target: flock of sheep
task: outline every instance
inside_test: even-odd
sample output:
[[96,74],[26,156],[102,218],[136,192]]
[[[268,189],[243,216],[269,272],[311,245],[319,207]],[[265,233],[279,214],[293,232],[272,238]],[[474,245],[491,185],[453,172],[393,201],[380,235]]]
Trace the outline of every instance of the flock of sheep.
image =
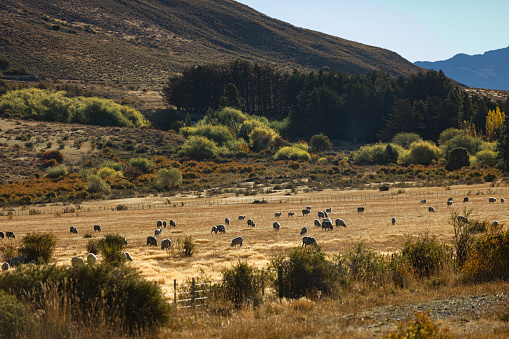
[[[332,212],[332,208],[327,208],[326,210],[317,212],[318,219],[314,219],[313,223],[316,228],[320,228],[324,231],[331,231],[336,227],[347,227],[347,223],[342,218],[337,218],[333,221],[329,216]],[[175,228],[177,225],[173,219],[168,222],[159,220],[156,223],[156,228],[153,235],[149,235],[146,240],[146,246],[158,246],[158,238],[168,226]],[[309,245],[318,245],[315,238],[308,236],[308,227],[305,226],[300,229],[299,235],[302,236],[302,247]],[[26,254],[20,256],[11,258],[10,261],[2,264],[2,270],[7,270],[26,261]],[[224,224],[216,225],[212,227],[211,233],[218,234],[224,234],[227,232],[226,228],[231,222],[230,218],[224,218]],[[173,242],[168,238],[160,240],[160,246],[162,250],[170,250]],[[244,239],[240,236],[231,239],[230,247],[242,247]],[[253,219],[249,219],[244,215],[240,215],[237,221],[243,221],[247,219],[247,227],[254,228],[256,224]],[[95,254],[89,253],[86,258],[86,263],[91,264],[97,263],[97,258]],[[85,260],[80,257],[74,257],[70,260],[72,265],[85,264]],[[17,238],[12,231],[7,232],[0,232],[0,238]],[[311,214],[312,207],[308,206],[302,210],[302,216],[307,216]],[[274,231],[279,231],[281,228],[281,223],[275,220],[272,225]],[[457,221],[468,223],[468,219],[461,215],[457,217]],[[78,234],[78,229],[74,226],[70,226],[70,234]],[[274,218],[278,220],[282,217],[283,213],[279,211],[274,213]],[[93,225],[94,232],[102,232],[101,225]],[[496,203],[497,199],[493,197],[488,197],[488,204]],[[128,252],[124,253],[127,261],[134,261]],[[445,206],[450,207],[453,203],[453,198],[449,198]],[[358,213],[362,213],[366,210],[364,206],[356,208]],[[428,206],[428,212],[435,212],[434,206]],[[295,212],[288,212],[288,219],[295,216]],[[392,226],[396,224],[396,218],[392,216],[391,221]],[[467,203],[470,199],[464,196],[463,203]],[[419,202],[425,205],[428,200],[424,199]],[[499,225],[499,221],[493,221],[491,225]],[[127,244],[126,238],[122,236],[125,242]],[[503,197],[500,201],[504,203]]]

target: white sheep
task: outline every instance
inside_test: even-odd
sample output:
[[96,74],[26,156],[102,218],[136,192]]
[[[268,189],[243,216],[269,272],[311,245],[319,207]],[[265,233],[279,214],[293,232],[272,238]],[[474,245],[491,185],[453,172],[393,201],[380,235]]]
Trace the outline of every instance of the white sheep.
[[163,239],[161,242],[161,249],[164,250],[169,250],[171,247],[171,240],[169,239]]
[[233,239],[232,240],[230,245],[231,247],[239,245],[239,247],[242,247],[243,243],[243,238],[239,236],[240,237],[237,237]]
[[87,263],[90,265],[95,264],[97,261],[97,256],[93,253],[89,253],[87,256]]
[[78,257],[74,257],[71,259],[71,263],[73,267],[77,267],[79,265],[84,265],[85,263],[83,259],[84,258]]
[[279,231],[281,226],[279,222],[274,222],[273,225],[273,229],[277,231]]
[[307,235],[307,227],[302,227],[300,233],[301,236]]
[[4,262],[1,267],[3,272],[4,271],[11,269],[10,268],[10,267],[9,263],[5,262]]
[[154,236],[158,236],[161,235],[162,229],[158,228],[160,229],[156,229],[154,233]]
[[307,247],[307,245],[317,245],[315,238],[307,236],[304,236],[302,240],[303,242],[302,246]]
[[277,218],[281,217],[282,213],[283,212],[276,212],[275,214],[275,218]]

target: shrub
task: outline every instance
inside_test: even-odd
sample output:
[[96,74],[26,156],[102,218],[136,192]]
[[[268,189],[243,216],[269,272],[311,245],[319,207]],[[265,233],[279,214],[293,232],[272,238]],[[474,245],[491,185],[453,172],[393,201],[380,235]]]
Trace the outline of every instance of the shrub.
[[103,180],[97,175],[88,175],[87,177],[86,188],[87,186],[87,191],[93,193],[105,193],[110,191],[111,187]]
[[205,137],[201,136],[191,136],[184,144],[178,154],[181,156],[187,156],[193,159],[197,160],[201,160],[207,158],[211,158],[215,156],[218,152],[218,148],[215,142],[210,140]]
[[499,226],[493,226],[489,225],[489,230],[478,238],[473,244],[469,254],[463,266],[462,270],[464,277],[468,280],[479,282],[501,279],[505,280],[509,279],[509,230],[504,230]]
[[229,300],[238,308],[249,302],[255,306],[259,304],[261,300],[261,274],[257,268],[248,265],[247,263],[239,261],[236,265],[228,269],[224,269],[222,272],[223,279],[225,286],[221,289],[227,291],[226,297],[229,297]]
[[18,256],[19,252],[18,242],[14,241],[5,241],[7,242],[2,242],[2,244],[0,244],[0,250],[1,258],[3,262],[9,262],[10,258]]
[[316,152],[317,153],[329,150],[332,148],[332,144],[329,139],[328,136],[321,134],[316,134],[318,135],[313,135],[310,139],[309,145],[311,149],[312,152]]
[[167,169],[160,169],[155,177],[155,184],[158,189],[162,189],[170,187],[174,187],[182,183],[182,175],[180,171],[176,168],[171,168]]
[[47,177],[52,178],[56,178],[60,177],[65,176],[68,174],[68,170],[66,166],[62,164],[55,167],[48,167],[45,172]]
[[497,159],[498,153],[495,151],[487,149],[480,151],[476,153],[472,160],[472,163],[475,164],[487,166],[495,166],[497,163]]
[[131,334],[154,330],[157,325],[163,324],[169,320],[169,305],[166,301],[159,287],[151,282],[143,279],[138,273],[126,267],[116,268],[109,265],[100,264],[98,265],[79,265],[75,267],[57,267],[53,265],[43,265],[37,266],[27,265],[0,275],[0,289],[7,291],[19,297],[27,298],[28,302],[38,305],[44,305],[50,289],[54,290],[53,295],[59,296],[58,304],[65,301],[71,303],[66,311],[72,313],[68,319],[73,322],[84,322],[90,326],[97,325],[98,321],[115,324],[115,330],[121,333],[125,331]]
[[[88,253],[92,253],[97,255],[99,252],[100,251],[99,240],[94,239],[90,239],[87,244],[87,251]],[[87,233],[85,236],[86,239],[87,235]]]
[[126,258],[122,250],[125,243],[125,239],[118,235],[111,234],[107,234],[103,239],[99,240],[98,247],[106,263],[114,266],[118,266],[124,263]]
[[182,246],[183,248],[183,255],[186,256],[192,256],[194,252],[195,248],[195,245],[193,240],[191,236],[188,236],[184,238]]
[[429,277],[432,275],[436,274],[448,264],[452,261],[451,252],[447,245],[439,243],[436,239],[436,236],[430,236],[427,232],[420,235],[418,239],[414,242],[408,240],[403,244],[402,255],[405,260],[409,262],[419,276],[420,277]]
[[467,149],[463,148],[459,147],[461,148],[456,148],[450,151],[445,168],[446,170],[451,171],[457,170],[465,166],[469,166],[470,162],[468,153]]
[[270,269],[277,270],[280,266],[282,270],[282,275],[274,280],[274,287],[280,296],[288,298],[298,298],[309,295],[315,295],[316,291],[320,291],[324,294],[332,294],[335,274],[334,265],[325,258],[325,255],[318,246],[311,246],[307,248],[296,248],[291,251],[287,257],[280,256],[273,259],[270,264]]
[[29,233],[21,239],[21,246],[20,251],[27,255],[27,261],[35,260],[37,262],[41,262],[47,263],[51,258],[55,249],[57,241],[56,235],[50,233],[48,234],[35,233],[33,234]]
[[306,151],[301,149],[301,148],[293,146],[288,146],[280,149],[278,151],[273,157],[277,160],[284,160],[305,161],[309,161],[311,158],[310,154]]
[[387,164],[396,162],[398,154],[400,154],[402,150],[400,146],[393,144],[388,144],[379,143],[375,144],[362,146],[359,150],[354,152],[352,156],[353,158],[353,162],[360,165],[369,164]]
[[62,153],[60,151],[56,150],[51,150],[53,151],[47,151],[42,153],[41,156],[41,161],[54,159],[58,164],[62,163],[64,161],[64,157]]
[[422,141],[422,139],[418,134],[414,133],[413,133],[402,132],[397,134],[393,137],[391,141],[392,143],[400,146],[405,149],[409,149],[412,143]]
[[367,247],[366,244],[362,242],[352,246],[346,253],[338,256],[337,260],[344,274],[346,273],[350,280],[357,281],[367,282],[371,284],[382,284],[388,276],[389,268],[389,262],[385,260],[385,258]]
[[482,138],[473,137],[468,135],[462,134],[458,134],[441,145],[446,151],[450,151],[457,148],[465,148],[471,156],[479,152],[483,143]]
[[465,134],[464,133],[464,131],[454,128],[448,128],[440,133],[438,141],[438,145],[442,146],[444,145],[450,140],[457,136]]
[[250,149],[258,152],[262,150],[268,149],[271,145],[273,141],[278,135],[275,131],[267,127],[255,127],[249,135]]
[[118,171],[115,170],[109,167],[102,167],[97,173],[97,174],[101,179],[110,178],[114,178],[123,177],[122,172]]
[[34,324],[34,322],[31,316],[29,307],[16,299],[16,297],[8,294],[4,291],[0,291],[0,333],[1,338],[21,338],[26,336],[26,331],[30,329]]
[[403,163],[414,164],[429,165],[438,160],[442,156],[442,152],[437,146],[432,143],[428,141],[421,141],[419,142],[415,142],[411,144],[409,152],[404,154],[397,160]]
[[187,138],[193,135],[199,135],[204,137],[215,142],[220,146],[224,145],[230,141],[234,139],[234,137],[231,133],[228,127],[220,125],[213,125],[201,123],[193,127],[185,127],[180,130],[180,134],[184,135]]
[[[458,219],[458,212],[452,212],[449,223],[453,226],[454,230],[453,245],[456,254],[455,258],[457,263],[460,268],[462,267],[467,258],[473,242],[474,241],[472,229],[470,226],[470,224]],[[471,213],[471,211],[464,210],[462,215],[468,219],[468,218]]]
[[134,167],[138,169],[144,173],[147,173],[149,170],[153,165],[153,164],[149,159],[138,157],[139,158],[134,158],[130,159],[129,163],[131,167]]
[[453,336],[448,328],[440,328],[429,318],[429,311],[423,312],[415,311],[413,320],[412,318],[404,322],[399,322],[397,329],[388,334],[383,338],[390,339],[419,338],[438,339],[453,339]]

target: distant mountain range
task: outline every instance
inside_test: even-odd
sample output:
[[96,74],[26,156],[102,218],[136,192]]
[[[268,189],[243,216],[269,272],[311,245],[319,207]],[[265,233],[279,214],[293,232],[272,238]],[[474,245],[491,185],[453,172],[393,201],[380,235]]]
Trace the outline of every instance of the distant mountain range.
[[365,73],[369,71],[383,69],[396,76],[417,72],[419,68],[395,52],[296,27],[284,22],[271,18],[233,0],[22,0],[0,0],[0,54],[10,59],[11,63],[24,68],[31,74],[61,79],[94,80],[106,81],[113,84],[157,87],[171,75],[181,72],[185,67],[214,62],[226,62],[237,58],[271,64],[283,69],[317,70],[322,68],[339,70],[350,73]]
[[486,52],[481,55],[473,55],[459,54],[447,60],[432,62],[426,62],[420,61],[413,64],[428,69],[432,69],[437,71],[442,70],[445,75],[469,87],[490,89],[505,90],[509,91],[509,47],[505,48]]

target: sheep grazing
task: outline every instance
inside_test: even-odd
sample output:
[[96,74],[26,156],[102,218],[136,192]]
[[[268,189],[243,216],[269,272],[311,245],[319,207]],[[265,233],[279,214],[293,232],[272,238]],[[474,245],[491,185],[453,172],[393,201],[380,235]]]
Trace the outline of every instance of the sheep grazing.
[[327,213],[331,213],[332,209],[333,208],[327,208],[325,212]]
[[491,225],[495,227],[498,226],[499,226],[499,222],[496,220],[492,222]]
[[463,223],[469,223],[469,222],[468,218],[464,217],[466,216],[458,215],[457,217],[457,221]]
[[275,218],[277,218],[281,217],[282,213],[283,212],[276,212],[275,214]]
[[230,224],[230,219],[229,218],[225,218],[225,224],[229,226]]
[[168,222],[164,221],[162,223],[163,228],[167,228],[167,223]]
[[10,266],[12,267],[16,266],[25,262],[26,258],[26,254],[24,254],[18,257],[14,257],[10,259]]
[[6,238],[16,238],[15,234],[11,231],[7,231],[5,234]]
[[302,242],[303,242],[302,246],[307,247],[307,245],[317,245],[315,238],[307,236],[305,236],[304,238],[303,236]]
[[83,259],[84,258],[78,257],[74,257],[71,259],[71,263],[73,267],[76,267],[80,265],[84,265],[85,263]]
[[334,227],[333,228],[332,220],[329,218],[324,218],[322,222],[322,230],[330,230],[332,231]]
[[95,264],[97,261],[97,256],[95,254],[91,253],[90,252],[87,256],[87,263],[90,265]]
[[506,201],[504,200],[506,199],[502,198],[500,199],[501,203],[504,203]]
[[325,213],[324,211],[320,211],[316,214],[318,214],[318,218],[322,218],[321,219],[325,218]]
[[357,210],[358,213],[361,213],[365,211],[365,207],[358,207]]
[[130,255],[129,253],[125,252],[124,253],[124,254],[126,258],[127,261],[132,261],[130,262],[134,261]]
[[306,209],[303,209],[302,212],[303,216],[310,214],[310,210]]
[[172,218],[169,223],[171,227],[176,227],[176,223]]
[[211,235],[213,233],[217,234],[218,231],[217,226],[213,226],[211,231]]
[[279,231],[281,226],[279,222],[274,222],[273,225],[273,229],[277,231]]
[[70,226],[70,233],[73,234],[78,234],[77,228],[74,226]]
[[169,239],[163,239],[161,242],[161,249],[164,250],[169,250],[171,247],[171,240]]
[[152,236],[148,236],[147,239],[147,244],[146,246],[150,245],[151,246],[157,246],[157,240],[156,238]]
[[335,221],[336,228],[337,227],[347,227],[347,226],[344,220],[339,218],[338,217]]
[[243,220],[247,217],[244,215],[242,215],[238,217],[238,220]]
[[248,227],[255,227],[256,225],[252,219],[248,219],[247,222]]
[[321,223],[320,220],[316,219],[314,221],[314,226],[317,227],[321,227]]
[[93,226],[94,232],[97,231],[101,232],[102,230],[100,225],[95,225]]
[[302,227],[300,233],[301,236],[307,235],[307,227]]
[[158,220],[156,224],[156,227],[160,228],[163,224],[164,223],[160,220]]
[[237,237],[233,239],[232,240],[230,246],[231,247],[239,245],[239,247],[242,247],[243,243],[243,238],[239,236],[240,237]]
[[312,207],[311,206],[307,206],[306,209],[310,211],[311,211]]
[[464,197],[463,199],[463,203],[465,203],[469,201],[469,198],[468,197]]
[[294,212],[288,212],[288,217],[292,217],[296,214]]
[[391,220],[392,225],[395,225],[396,221],[396,218],[394,217],[392,217]]
[[435,212],[435,209],[431,206],[429,206],[428,209],[429,212]]
[[453,198],[451,197],[449,197],[447,201],[453,201]]
[[10,268],[10,267],[9,263],[5,262],[4,262],[1,267],[3,272],[4,271],[11,269]]
[[422,204],[426,204],[427,202],[427,200],[425,199],[423,199],[419,202]]
[[162,229],[158,228],[160,229],[156,229],[154,232],[154,236],[160,236],[162,232]]
[[225,225],[221,224],[220,224],[216,226],[219,233],[224,233],[222,234],[226,233],[226,230]]
[[5,236],[4,232],[0,231],[0,238],[4,239],[5,237]]
[[447,203],[447,207],[453,206],[452,205],[453,201],[452,200],[448,200]]
[[496,198],[492,197],[489,197],[489,203],[495,203],[496,202]]

